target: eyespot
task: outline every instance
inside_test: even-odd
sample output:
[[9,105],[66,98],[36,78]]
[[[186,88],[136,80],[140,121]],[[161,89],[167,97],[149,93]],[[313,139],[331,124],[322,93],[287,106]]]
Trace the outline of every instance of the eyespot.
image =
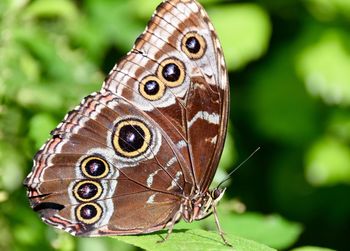
[[103,191],[101,186],[98,182],[86,180],[76,183],[73,189],[73,193],[75,198],[80,201],[87,202],[92,201],[98,198],[99,198]]
[[179,60],[174,58],[171,58],[164,60],[160,65],[157,72],[157,75],[162,82],[166,85],[170,87],[176,87],[180,85],[184,82],[185,78],[185,67],[183,63]]
[[116,124],[113,139],[113,145],[117,153],[123,157],[131,158],[139,156],[145,152],[148,148],[150,144],[151,140],[151,131],[142,121],[134,119],[130,119],[126,120],[122,120]]
[[157,77],[153,76],[148,76],[142,80],[139,87],[139,91],[142,96],[147,99],[153,101],[158,100],[162,97],[163,97],[165,90],[165,86]]
[[206,42],[203,36],[202,36],[195,32],[189,32],[183,37],[181,45],[182,49],[183,52],[191,59],[200,59],[205,53],[207,46]]
[[99,157],[95,157],[93,156],[87,158],[83,160],[81,164],[81,168],[82,172],[86,177],[94,179],[99,179],[105,177],[109,172],[109,166],[106,161]]
[[102,210],[101,206],[96,203],[86,203],[78,206],[76,210],[76,218],[80,221],[86,224],[93,224],[97,222],[101,217],[102,213]]

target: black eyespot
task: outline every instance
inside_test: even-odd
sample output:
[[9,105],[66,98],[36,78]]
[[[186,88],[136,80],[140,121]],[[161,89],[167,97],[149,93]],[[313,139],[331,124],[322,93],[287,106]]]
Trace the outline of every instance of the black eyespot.
[[171,88],[180,86],[184,83],[186,76],[186,69],[184,63],[180,60],[174,57],[170,58],[168,58],[162,61],[159,66],[157,70],[157,76],[163,84],[164,83],[167,87],[171,87]]
[[119,145],[123,151],[128,152],[132,152],[136,151],[141,148],[144,144],[144,140],[145,134],[141,127],[137,125],[126,125],[122,127],[121,126],[119,133],[119,137],[118,141]]
[[86,163],[85,168],[86,172],[91,176],[96,176],[96,177],[100,176],[106,171],[106,167],[102,160],[98,159],[91,159]]
[[193,36],[192,36],[188,38],[187,39],[185,43],[185,45],[188,51],[191,53],[195,54],[199,52],[201,48],[200,42],[199,42],[197,38]]
[[142,154],[147,150],[150,145],[151,139],[152,137],[151,132],[147,125],[143,122],[137,119],[126,119],[118,122],[115,127],[114,135],[112,139],[112,143],[117,154],[123,157],[129,158],[138,156]]
[[175,81],[179,80],[181,72],[179,68],[176,64],[172,63],[167,63],[163,68],[162,72],[162,76],[168,81],[173,82],[177,82]]
[[109,166],[105,160],[99,157],[91,156],[92,157],[88,157],[81,162],[81,170],[83,174],[87,177],[94,179],[99,179],[104,177],[108,174],[109,170]]
[[91,204],[89,204],[82,206],[80,209],[80,216],[84,219],[88,220],[92,219],[96,216],[98,212],[96,207]]
[[191,31],[193,32],[188,32],[182,39],[182,44],[181,46],[182,50],[190,59],[197,60],[203,57],[205,54],[207,48],[207,44],[205,38],[197,32],[195,31]]
[[80,198],[85,199],[89,199],[96,196],[99,190],[97,186],[95,184],[91,183],[82,183],[84,184],[79,185],[77,189],[77,194],[78,194]]
[[76,215],[77,219],[83,223],[88,224],[93,224],[97,222],[101,217],[103,212],[101,207],[99,204],[95,203],[86,203],[79,205],[76,209]]
[[73,196],[78,200],[83,202],[87,202],[92,201],[98,199],[101,195],[103,191],[101,184],[96,181],[90,180],[83,180],[78,182],[74,185],[73,192]]
[[146,77],[140,82],[139,89],[140,94],[145,98],[151,101],[159,100],[160,99],[164,96],[165,90],[165,86],[163,82],[161,82],[159,78],[153,75],[150,75]]
[[160,90],[160,86],[159,86],[158,82],[157,82],[153,80],[149,80],[149,82],[148,80],[144,86],[144,92],[149,95],[154,95],[158,94]]

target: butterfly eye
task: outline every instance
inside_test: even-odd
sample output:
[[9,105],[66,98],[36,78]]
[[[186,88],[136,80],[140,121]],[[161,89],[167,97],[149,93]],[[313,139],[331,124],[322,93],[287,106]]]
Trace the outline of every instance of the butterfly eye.
[[163,61],[158,69],[158,74],[157,74],[160,80],[170,87],[176,87],[180,85],[184,82],[185,78],[185,67],[183,63],[179,60],[174,58],[170,58]]
[[102,213],[102,210],[100,206],[96,203],[85,203],[87,204],[82,204],[76,208],[76,215],[77,219],[86,224],[93,224],[97,222],[101,217]]
[[83,181],[76,184],[73,189],[74,195],[76,199],[81,201],[86,202],[94,200],[98,198],[99,198],[102,193],[102,188],[100,184],[94,181]]
[[113,141],[113,145],[117,153],[122,156],[130,158],[132,157],[136,157],[144,153],[148,148],[150,144],[151,140],[151,133],[147,126],[142,122],[138,120],[132,119],[127,120],[123,120],[117,123],[114,134]]
[[83,174],[87,177],[95,179],[99,179],[104,177],[108,174],[109,170],[109,167],[106,161],[98,157],[88,157],[82,161],[81,168]]
[[181,48],[182,46],[182,51],[191,59],[200,59],[204,54],[206,50],[207,46],[205,39],[202,36],[195,32],[188,32],[183,38]]
[[165,90],[165,86],[157,77],[153,76],[148,76],[142,80],[139,89],[139,91],[143,97],[151,101],[158,100],[162,97],[163,97]]
[[218,199],[221,195],[223,192],[223,190],[219,188],[214,189],[211,193],[211,196],[213,200]]

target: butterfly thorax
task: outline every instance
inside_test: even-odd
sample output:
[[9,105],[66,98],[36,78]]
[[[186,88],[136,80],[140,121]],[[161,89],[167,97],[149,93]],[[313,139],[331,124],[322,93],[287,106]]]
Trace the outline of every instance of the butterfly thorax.
[[205,193],[199,192],[195,193],[191,198],[185,198],[183,202],[182,213],[183,219],[187,222],[191,222],[195,220],[200,220],[205,218],[209,216],[213,213],[213,207],[215,207],[224,195],[225,189],[217,188],[213,190]]

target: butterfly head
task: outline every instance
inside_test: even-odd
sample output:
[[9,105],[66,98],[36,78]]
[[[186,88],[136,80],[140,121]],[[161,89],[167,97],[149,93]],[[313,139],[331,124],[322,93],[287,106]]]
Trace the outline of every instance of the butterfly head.
[[217,205],[218,203],[222,198],[226,189],[227,188],[215,188],[215,189],[206,193],[202,194],[199,193],[194,196],[191,200],[189,199],[188,198],[184,204],[183,211],[183,216],[184,220],[188,222],[192,222],[194,220],[200,220],[205,218],[209,216],[213,213],[213,207]]

